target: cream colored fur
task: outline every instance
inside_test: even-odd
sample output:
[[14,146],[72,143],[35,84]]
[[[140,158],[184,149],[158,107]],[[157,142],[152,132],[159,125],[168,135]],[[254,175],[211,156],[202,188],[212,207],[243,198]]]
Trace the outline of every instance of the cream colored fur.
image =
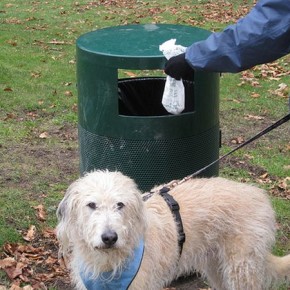
[[[290,255],[281,258],[273,256],[270,252],[275,240],[275,216],[268,197],[262,190],[252,186],[220,178],[200,179],[193,179],[175,187],[170,193],[179,204],[186,238],[181,257],[179,255],[177,227],[171,212],[162,197],[155,194],[145,202],[142,201],[142,195],[133,181],[119,172],[97,171],[88,174],[71,185],[58,208],[59,223],[57,227],[57,234],[61,246],[60,251],[65,256],[69,255],[71,275],[77,290],[85,289],[79,275],[80,260],[85,264],[86,269],[96,277],[105,271],[116,271],[121,268],[125,259],[131,255],[140,238],[145,237],[145,251],[140,269],[129,290],[160,290],[178,277],[197,271],[205,276],[215,290],[262,290],[276,287],[278,283],[286,281],[290,274]],[[117,232],[118,241],[111,247],[105,247],[100,235],[108,229]],[[92,209],[87,204],[96,203],[96,209]],[[121,201],[125,206],[120,209],[116,206]]]

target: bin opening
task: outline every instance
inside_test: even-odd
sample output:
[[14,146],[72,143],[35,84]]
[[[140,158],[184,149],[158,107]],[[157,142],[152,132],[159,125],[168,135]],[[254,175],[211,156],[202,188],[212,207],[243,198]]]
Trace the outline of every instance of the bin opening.
[[[165,83],[166,78],[162,77],[141,77],[137,78],[126,78],[118,80],[119,109],[119,114],[129,116],[158,116],[171,115],[165,109],[162,104],[162,99]],[[181,113],[194,112],[194,81],[183,81],[185,89],[185,110]]]

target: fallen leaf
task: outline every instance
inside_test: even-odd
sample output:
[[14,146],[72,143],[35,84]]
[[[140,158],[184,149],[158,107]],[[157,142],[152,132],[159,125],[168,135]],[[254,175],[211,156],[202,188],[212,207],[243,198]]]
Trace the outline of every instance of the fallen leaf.
[[45,221],[46,219],[46,215],[45,211],[44,206],[40,204],[40,205],[32,207],[37,210],[37,218],[41,221]]
[[42,232],[42,233],[45,238],[49,238],[54,239],[56,236],[55,230],[50,228],[45,228]]
[[53,41],[48,42],[49,44],[62,45],[66,43],[63,41],[59,41],[55,39],[51,40]]
[[15,284],[12,284],[9,290],[22,290],[22,288]]
[[130,77],[134,77],[138,76],[134,73],[129,71],[125,71],[127,72],[123,72]]
[[244,154],[244,158],[245,157],[251,160],[252,159],[254,159],[254,156],[249,154]]
[[37,78],[41,77],[41,73],[39,72],[32,72],[31,75],[32,76],[30,77]]
[[29,111],[31,112],[27,112],[26,115],[34,119],[38,117],[38,116],[37,112],[33,111]]
[[17,46],[17,41],[13,40],[8,40],[5,42],[13,46]]
[[260,94],[256,93],[252,93],[251,96],[253,98],[259,98],[260,96]]
[[288,85],[284,83],[280,83],[278,86],[278,89],[274,90],[275,91],[271,92],[278,96],[283,97],[288,97],[289,93],[289,89]]
[[17,264],[16,267],[9,267],[4,269],[5,272],[11,280],[12,280],[21,275],[22,273],[22,269],[21,267],[17,267]]
[[64,95],[67,96],[73,96],[73,93],[70,91],[65,91]]
[[249,120],[253,119],[254,120],[261,120],[265,119],[265,118],[261,116],[251,115],[249,114],[245,116],[245,119]]
[[40,134],[39,137],[41,139],[47,139],[49,136],[50,135],[46,132],[44,132]]
[[[2,259],[4,260],[0,260],[0,269],[5,269],[3,268],[11,267],[16,265],[16,262],[14,258],[9,257],[7,258]],[[1,290],[1,287],[0,289]]]
[[260,178],[264,179],[268,177],[268,173],[267,172],[259,176]]
[[76,103],[74,103],[71,108],[73,112],[77,112],[78,107]]
[[242,144],[244,142],[244,138],[240,136],[238,137],[237,137],[231,140],[231,143],[234,144]]
[[33,287],[31,285],[27,285],[23,287],[23,290],[33,290]]
[[54,39],[48,42],[49,44],[60,45],[68,45],[72,43],[70,42],[60,41],[56,39]]
[[5,119],[4,117],[4,121],[7,121],[9,119],[15,119],[16,117],[17,116],[13,113],[7,113]]
[[29,242],[34,240],[36,235],[36,227],[33,225],[32,224],[24,237],[23,235],[23,239],[26,241],[30,241]]
[[289,187],[290,189],[290,177],[287,177],[281,181],[278,186],[279,186],[280,189],[287,190]]

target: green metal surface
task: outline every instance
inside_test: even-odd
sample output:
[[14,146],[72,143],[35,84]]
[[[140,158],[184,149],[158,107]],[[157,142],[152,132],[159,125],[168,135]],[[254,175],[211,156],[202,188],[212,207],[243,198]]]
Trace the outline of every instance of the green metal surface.
[[[186,97],[192,99],[193,109],[179,115],[173,115],[162,113],[154,115],[133,115],[122,112],[120,108],[120,83],[124,81],[118,79],[118,69],[162,69],[166,61],[159,49],[159,45],[165,41],[173,38],[177,39],[176,43],[187,46],[193,42],[204,39],[211,33],[205,30],[193,27],[177,25],[131,25],[107,28],[95,31],[82,35],[77,41],[77,65],[79,130],[81,174],[92,169],[104,169],[119,170],[135,179],[142,190],[148,190],[157,183],[161,183],[190,174],[218,158],[219,152],[219,73],[196,72],[194,82]],[[136,99],[136,103],[145,98],[147,105],[160,103],[162,98],[160,91],[155,95],[152,85],[159,80],[145,77],[144,79],[130,78],[130,85],[134,86],[134,81],[138,85],[140,81],[144,82],[144,87]],[[218,166],[214,166],[204,174],[210,176],[218,174]]]
[[105,67],[113,67],[123,69],[129,68],[132,69],[155,69],[163,67],[165,60],[162,53],[159,50],[159,45],[170,39],[176,39],[176,44],[187,46],[194,42],[204,39],[210,35],[209,31],[195,27],[179,25],[155,24],[149,24],[145,25],[129,25],[106,28],[90,32],[79,37],[77,41],[77,46],[79,50],[84,52],[85,57],[89,57],[90,61]]

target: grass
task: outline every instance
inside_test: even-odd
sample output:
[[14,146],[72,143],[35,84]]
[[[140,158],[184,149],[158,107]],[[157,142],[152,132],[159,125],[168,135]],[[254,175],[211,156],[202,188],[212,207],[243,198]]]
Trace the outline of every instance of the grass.
[[[75,48],[75,41],[80,35],[89,31],[105,27],[135,23],[166,23],[194,25],[211,30],[218,30],[233,22],[245,13],[247,7],[251,7],[251,1],[232,1],[232,5],[225,5],[224,1],[191,1],[187,0],[147,1],[45,1],[2,0],[0,6],[0,21],[1,25],[0,44],[0,228],[0,248],[4,243],[23,242],[22,236],[32,223],[39,230],[56,225],[55,210],[68,184],[78,176],[77,106]],[[221,155],[235,146],[231,141],[238,137],[247,139],[288,112],[286,95],[282,96],[275,93],[281,83],[289,83],[289,76],[283,75],[278,77],[274,74],[287,70],[290,61],[290,57],[285,57],[263,74],[260,66],[247,72],[251,76],[246,78],[243,74],[224,74],[221,79],[220,94],[222,142]],[[278,185],[290,175],[289,162],[290,158],[289,125],[287,124],[236,153],[221,165],[220,174],[236,180],[257,183],[270,191],[278,222],[277,244],[274,250],[279,255],[289,252],[290,246],[289,224],[290,216],[289,187],[282,189]],[[41,222],[37,219],[34,207],[43,203],[47,214],[46,221]],[[0,270],[0,284],[7,279]],[[147,71],[143,74],[159,75],[161,71],[155,72]],[[260,176],[265,172],[269,173],[267,179]],[[121,76],[128,76],[126,71],[120,71]]]

